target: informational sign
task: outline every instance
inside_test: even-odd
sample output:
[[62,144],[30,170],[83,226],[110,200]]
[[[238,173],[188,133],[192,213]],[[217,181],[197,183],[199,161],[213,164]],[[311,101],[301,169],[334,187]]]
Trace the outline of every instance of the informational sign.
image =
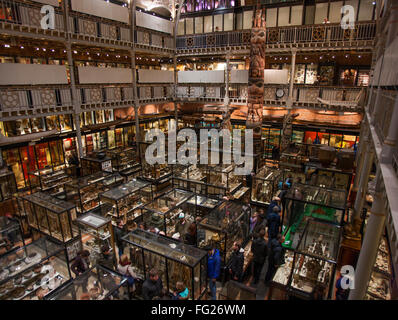
[[113,171],[112,167],[112,163],[111,160],[106,161],[102,162],[102,171],[108,172],[112,173]]

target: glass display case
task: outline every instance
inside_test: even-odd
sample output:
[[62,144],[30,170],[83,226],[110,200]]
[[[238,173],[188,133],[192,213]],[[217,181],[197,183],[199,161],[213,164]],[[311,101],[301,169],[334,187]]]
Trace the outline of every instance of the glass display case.
[[347,218],[346,215],[346,203],[347,195],[346,191],[318,187],[305,184],[295,183],[288,191],[285,197],[286,203],[282,217],[282,224],[284,228],[288,229],[292,226],[298,226],[305,217],[312,217],[342,225]]
[[85,176],[94,174],[101,171],[108,172],[112,173],[113,171],[111,158],[107,157],[106,154],[101,152],[101,153],[92,154],[92,156],[87,156],[80,159],[81,166],[82,168],[82,175]]
[[167,147],[165,148],[165,152],[166,158],[164,164],[156,164],[150,165],[145,159],[146,149],[152,144],[144,142],[140,142],[139,145],[140,149],[140,153],[142,156],[141,160],[142,172],[142,178],[143,178],[153,183],[157,183],[163,179],[171,177],[172,173],[172,168],[168,165],[167,156]]
[[19,221],[15,219],[3,216],[0,216],[0,256],[1,256],[11,251],[16,248],[24,246],[24,242],[23,233]]
[[221,259],[224,266],[228,264],[232,250],[233,242],[238,241],[244,246],[249,237],[249,225],[250,217],[248,211],[243,210],[243,205],[238,202],[229,201],[225,201],[213,210],[206,216],[201,221],[198,225],[198,235],[200,229],[204,234],[204,239],[199,237],[198,238],[198,247],[203,248],[209,245],[220,250]]
[[294,250],[285,250],[284,255],[284,262],[276,271],[269,285],[268,300],[287,300],[288,298],[287,287],[292,270],[294,257]]
[[145,181],[134,179],[129,182],[100,194],[99,196],[101,204],[106,204],[101,207],[102,215],[110,216],[115,223],[118,218],[123,218],[127,223],[127,220],[132,220],[138,217],[141,213],[140,207],[153,200],[153,195],[152,184]]
[[75,203],[77,212],[82,213],[87,212],[95,208],[99,205],[99,194],[108,190],[124,182],[124,179],[117,173],[110,174],[110,173],[100,171],[96,173],[89,176],[77,178],[73,179],[70,183],[65,184],[66,200]]
[[115,244],[112,224],[110,218],[106,218],[95,214],[91,212],[89,212],[78,217],[75,222],[78,227],[82,242],[82,247],[90,252],[90,259],[93,261],[97,261],[101,256],[101,248],[106,244],[111,250],[113,255],[115,251]]
[[283,172],[281,170],[265,166],[263,166],[253,178],[251,198],[252,201],[263,205],[268,205],[276,194],[278,190],[278,183],[282,180],[283,176]]
[[316,186],[328,188],[339,189],[348,191],[350,189],[352,177],[352,171],[346,172],[338,169],[332,168],[322,168],[321,164],[307,163],[305,170],[309,185],[310,184]]
[[200,165],[188,165],[175,164],[171,165],[173,174],[173,187],[174,187],[200,194],[206,194],[206,187],[205,183],[204,183],[206,179],[204,166]]
[[196,210],[196,216],[200,216],[202,217],[206,215],[215,208],[222,203],[222,201],[218,199],[211,198],[200,195],[194,195],[196,196],[187,201],[187,205],[188,204],[193,207],[190,211]]
[[77,168],[73,166],[66,165],[55,169],[52,167],[35,171],[30,173],[30,177],[35,177],[30,179],[32,191],[36,189],[33,181],[37,181],[37,188],[42,191],[54,195],[58,195],[64,191],[64,185],[72,180],[72,176]]
[[67,242],[78,236],[78,232],[76,228],[73,227],[72,222],[76,217],[76,209],[74,204],[69,202],[63,201],[42,192],[38,192],[33,194],[23,196],[24,205],[27,215],[28,223],[30,227],[63,243]]
[[391,295],[392,291],[391,284],[392,275],[391,258],[390,251],[388,243],[386,236],[383,236],[380,241],[379,247],[377,253],[376,259],[371,276],[369,281],[366,295],[365,300],[391,300]]
[[270,295],[272,300],[279,297],[294,296],[301,299],[313,299],[315,294],[320,294],[324,300],[332,298],[333,293],[339,248],[342,232],[342,228],[334,224],[314,219],[309,219],[298,243],[294,250],[286,250],[284,263],[276,272],[272,280],[271,285],[272,289]]
[[0,170],[0,202],[13,198],[13,197],[17,192],[17,185],[15,175],[12,171],[8,170],[8,168],[4,168]]
[[44,237],[25,246],[8,253],[0,258],[0,300],[39,300],[63,284],[70,280],[71,276],[68,265],[68,261],[65,248],[45,237]]
[[128,147],[126,148],[116,148],[111,150],[107,150],[107,155],[111,158],[112,162],[112,167],[114,172],[118,172],[129,181],[139,175],[141,171],[141,165],[138,154],[136,149],[132,147]]
[[[174,189],[156,198],[151,202],[142,207],[142,214],[136,220],[137,223],[142,223],[146,226],[147,230],[157,229],[165,233],[165,235],[171,237],[177,233],[179,233],[180,238],[184,237],[190,223],[194,222],[196,215],[196,206],[187,205],[189,200],[196,200],[195,194],[184,190]],[[183,220],[179,218],[183,216]]]
[[130,259],[133,263],[135,271],[141,278],[146,279],[150,270],[156,268],[165,288],[171,293],[175,290],[177,281],[182,281],[189,291],[189,299],[197,300],[202,298],[206,291],[207,283],[207,252],[172,239],[153,233],[137,229],[127,234],[123,239],[129,249]]
[[129,300],[127,279],[118,273],[99,265],[96,265],[87,271],[46,296],[44,300]]
[[225,193],[228,192],[233,193],[237,191],[243,184],[243,176],[234,174],[235,166],[236,165],[233,164],[229,165],[208,165],[206,168],[207,195],[220,195],[220,189],[224,189]]

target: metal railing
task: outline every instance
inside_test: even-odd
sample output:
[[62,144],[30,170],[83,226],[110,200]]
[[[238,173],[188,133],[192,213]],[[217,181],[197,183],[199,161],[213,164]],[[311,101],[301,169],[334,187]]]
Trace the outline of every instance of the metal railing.
[[[275,44],[310,43],[328,43],[342,41],[374,40],[376,32],[376,22],[362,22],[356,24],[354,29],[349,29],[345,30],[341,28],[340,24],[326,24],[306,26],[267,28],[266,33],[266,44],[270,45]],[[209,48],[214,47],[241,46],[250,46],[250,30],[236,30],[228,32],[219,32],[203,34],[187,35],[177,37],[177,49]]]
[[53,87],[39,87],[41,88],[24,89],[26,88],[17,89],[19,88],[11,89],[10,88],[4,89],[0,89],[0,111],[10,112],[30,109],[43,108],[66,107],[72,106],[71,89],[64,87],[55,88]]
[[[326,87],[307,85],[295,85],[293,93],[293,102],[308,103],[319,103],[318,98],[332,101],[351,102],[357,101],[358,97],[362,88],[358,87],[348,87],[340,88]],[[176,94],[177,98],[204,99],[223,99],[225,95],[225,85],[218,86],[198,85],[181,85],[183,84],[177,86],[177,90]],[[288,85],[266,85],[264,89],[264,104],[275,102],[276,103],[286,102],[288,95]],[[248,86],[245,84],[229,84],[229,97],[231,102],[242,103],[247,103],[247,94]],[[284,90],[284,95],[280,98],[276,97],[276,92],[279,88]]]

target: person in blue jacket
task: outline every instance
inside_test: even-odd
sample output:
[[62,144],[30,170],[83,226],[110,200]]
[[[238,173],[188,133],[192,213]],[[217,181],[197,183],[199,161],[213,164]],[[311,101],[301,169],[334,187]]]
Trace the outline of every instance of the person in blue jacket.
[[279,232],[280,225],[281,223],[280,218],[280,214],[281,210],[278,206],[274,206],[272,213],[269,215],[267,220],[268,226],[268,236],[270,240],[276,238]]
[[211,293],[211,299],[213,300],[217,300],[216,295],[217,288],[216,285],[217,278],[218,278],[220,274],[221,264],[221,260],[219,250],[211,247],[212,246],[208,246],[204,249],[208,251],[208,260],[207,273],[209,280],[209,286]]
[[279,207],[277,208],[281,209],[280,204],[281,199],[280,198],[275,196],[276,197],[273,197],[271,202],[268,207],[267,212],[267,213],[266,217],[268,221],[268,218],[273,211],[274,206],[275,207]]

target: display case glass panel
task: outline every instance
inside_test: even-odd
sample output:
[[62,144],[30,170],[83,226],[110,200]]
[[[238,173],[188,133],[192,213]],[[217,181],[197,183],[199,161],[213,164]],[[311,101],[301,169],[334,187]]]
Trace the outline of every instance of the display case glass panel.
[[[172,169],[168,164],[167,153],[168,155],[167,148],[167,144],[157,150],[164,148],[165,152],[165,160],[163,164],[156,163],[152,165],[147,162],[145,157],[142,157],[141,161],[142,169],[142,178],[154,183],[158,182],[166,178],[170,177],[172,173]],[[152,144],[148,143],[140,143],[139,146],[141,155],[145,155],[147,148]]]
[[15,219],[9,218],[1,215],[0,220],[0,256],[1,256],[11,251],[16,248],[24,245],[24,240],[22,230],[19,222]]
[[[166,236],[172,236],[178,233],[180,238],[183,239],[190,223],[194,222],[196,215],[196,206],[194,207],[187,204],[188,201],[195,198],[194,194],[190,192],[178,189],[174,189],[156,198],[151,202],[145,205],[142,209],[142,215],[137,220],[137,222],[143,222],[148,230],[157,229],[164,232]],[[179,218],[183,215],[183,219]]]
[[66,251],[64,247],[44,237],[25,246],[0,257],[0,300],[37,300],[56,289],[71,278]]
[[312,217],[342,225],[345,218],[347,193],[343,190],[330,189],[313,186],[306,184],[295,183],[288,191],[286,195],[286,205],[284,209],[282,218],[284,227],[288,228],[294,225],[298,226],[305,217]]
[[283,178],[283,173],[281,170],[265,166],[259,170],[259,172],[253,177],[252,192],[252,201],[258,202],[262,204],[269,204],[271,201],[273,196],[275,196],[278,189],[278,185],[279,181]]
[[329,299],[332,295],[335,282],[335,278],[337,259],[342,231],[340,227],[333,224],[311,219],[307,223],[303,234],[297,247],[293,263],[293,268],[292,275],[290,279],[289,289],[292,294],[301,296],[312,299],[315,294],[319,294],[323,299]]
[[[234,172],[235,168],[235,164],[227,165],[221,164],[223,165],[208,165],[206,169],[206,183],[208,184],[207,189],[207,195],[220,195],[220,188],[225,189],[225,193],[227,192],[234,193],[242,186],[243,180],[243,176],[237,175]],[[216,188],[212,188],[213,185]]]
[[94,174],[85,177],[75,178],[69,183],[65,185],[66,200],[75,203],[76,207],[78,213],[82,213],[87,212],[99,206],[99,194],[108,190],[114,187],[123,183],[124,179],[117,173],[112,174],[100,171]]
[[232,251],[233,242],[237,241],[244,245],[249,237],[249,225],[250,217],[248,211],[243,210],[243,204],[231,201],[225,201],[213,210],[206,216],[201,221],[198,225],[198,234],[204,232],[204,238],[198,237],[197,242],[198,248],[204,248],[208,245],[219,249],[223,265],[227,265]]
[[101,256],[101,248],[106,245],[114,255],[115,253],[115,247],[112,223],[111,224],[111,219],[100,216],[91,212],[79,216],[75,221],[75,222],[79,228],[79,232],[82,238],[83,248],[90,252],[90,259],[93,261],[97,261]]
[[46,300],[128,300],[129,298],[127,284],[127,279],[118,273],[110,270],[100,265],[96,265],[70,282],[64,285],[45,297]]
[[13,172],[8,170],[9,169],[4,169],[0,170],[0,202],[9,199],[13,198],[13,197],[17,192],[17,185],[15,176]]
[[123,218],[124,221],[132,220],[138,217],[141,213],[141,207],[149,203],[153,198],[153,193],[152,186],[149,182],[134,179],[129,182],[112,189],[103,193],[99,197],[102,204],[108,204],[101,207],[102,214],[105,215],[110,216],[115,223],[118,218]]
[[139,251],[134,251],[136,256],[138,252],[142,254],[141,265],[136,261],[136,268],[140,270],[137,272],[146,278],[151,268],[155,268],[158,270],[164,285],[171,294],[175,289],[176,281],[182,281],[189,291],[189,298],[195,300],[199,299],[204,295],[206,288],[207,271],[206,252],[197,248],[187,245],[173,239],[168,238],[149,232],[137,229],[122,238],[126,241],[131,253],[135,249],[139,249]]
[[23,196],[24,206],[25,210],[27,210],[28,220],[29,225],[39,231],[64,243],[65,243],[77,236],[78,236],[77,229],[72,226],[72,222],[76,217],[76,210],[74,204],[55,198],[45,193],[39,192],[32,194]]

